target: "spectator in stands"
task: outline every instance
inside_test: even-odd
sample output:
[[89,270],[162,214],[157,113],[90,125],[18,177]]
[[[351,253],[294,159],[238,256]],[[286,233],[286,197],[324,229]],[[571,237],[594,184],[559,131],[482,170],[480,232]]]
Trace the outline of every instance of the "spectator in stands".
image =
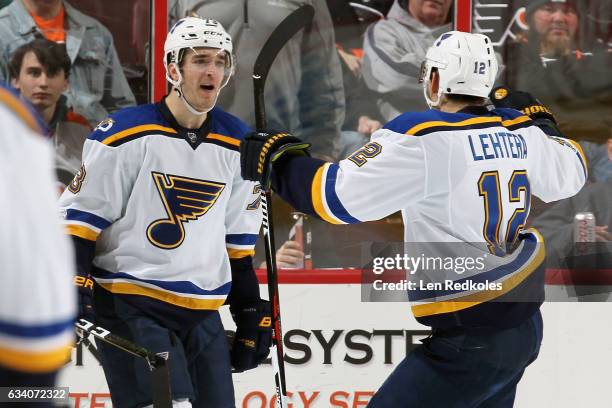
[[418,82],[420,67],[426,52],[440,34],[450,30],[449,19],[451,0],[396,0],[389,12],[386,20],[381,20],[370,27],[365,36],[363,48],[364,52],[362,70],[365,82],[369,89],[379,94],[378,104],[384,120],[389,121],[404,111],[422,110],[426,108],[422,95],[422,86]]
[[14,52],[9,64],[11,83],[20,93],[21,97],[31,103],[37,110],[46,124],[52,138],[56,153],[56,173],[62,189],[70,183],[81,164],[81,156],[83,144],[91,129],[89,124],[85,118],[67,107],[66,98],[62,93],[69,87],[70,61],[63,44],[59,44],[45,39],[37,39],[20,47]]
[[80,112],[93,124],[103,119],[108,113],[123,107],[135,104],[135,100],[120,65],[110,32],[96,20],[83,14],[63,0],[16,0],[0,11],[0,80],[8,80],[8,69],[7,64],[13,52],[20,46],[37,38],[45,38],[52,41],[66,44],[66,50],[72,64],[72,74],[71,87],[67,92],[68,104]]
[[518,41],[509,44],[506,57],[509,84],[518,89],[527,89],[555,112],[561,129],[566,136],[576,139],[589,139],[602,144],[608,137],[608,130],[604,122],[604,118],[612,116],[612,77],[610,73],[612,54],[609,47],[603,44],[587,50],[583,49],[579,37],[579,10],[575,0],[534,0],[527,3],[526,18],[530,28],[525,36],[518,37]]
[[265,89],[268,127],[287,130],[298,134],[313,145],[312,153],[319,156],[335,156],[341,126],[344,120],[344,97],[341,68],[334,44],[334,36],[331,19],[324,0],[288,0],[255,6],[255,2],[247,2],[236,0],[176,0],[171,10],[171,20],[190,15],[208,16],[217,20],[223,25],[234,40],[234,52],[240,56],[236,61],[236,73],[219,97],[218,105],[244,120],[247,124],[254,125],[252,72],[255,60],[263,45],[273,30],[287,15],[304,3],[313,5],[315,9],[313,24],[296,34],[280,52],[270,70]]
[[362,47],[362,38],[368,23],[381,19],[384,15],[369,2],[367,2],[368,6],[363,5],[364,1],[349,3],[343,0],[327,0],[333,23],[337,50],[341,63],[346,105],[345,119],[341,129],[340,148],[337,157],[346,157],[369,141],[371,133],[382,127],[382,119],[376,104],[376,95],[365,86],[361,71]]
[[[589,159],[589,183],[575,196],[559,202],[536,218],[532,224],[543,234],[547,244],[547,261],[549,267],[568,267],[585,266],[576,263],[574,248],[574,215],[581,212],[592,212],[595,217],[595,238],[596,242],[590,250],[597,254],[595,260],[600,267],[609,269],[612,262],[612,131],[604,145],[596,145],[592,143],[580,143],[586,148],[585,153]],[[611,130],[611,118],[606,118],[606,122]]]

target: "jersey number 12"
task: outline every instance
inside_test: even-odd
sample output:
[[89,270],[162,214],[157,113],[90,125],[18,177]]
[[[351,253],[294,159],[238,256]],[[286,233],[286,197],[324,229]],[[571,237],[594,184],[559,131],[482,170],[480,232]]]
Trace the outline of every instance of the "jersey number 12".
[[500,240],[499,233],[501,223],[504,219],[503,208],[500,185],[500,179],[498,171],[490,171],[482,173],[478,182],[479,195],[484,198],[485,220],[483,230],[483,235],[492,254],[502,255],[507,252],[502,248],[501,243],[511,246],[516,240],[520,231],[524,226],[529,212],[531,195],[529,182],[526,170],[515,170],[512,174],[508,183],[509,201],[512,203],[521,202],[521,191],[524,191],[525,201],[523,206],[516,209],[507,222],[505,239]]

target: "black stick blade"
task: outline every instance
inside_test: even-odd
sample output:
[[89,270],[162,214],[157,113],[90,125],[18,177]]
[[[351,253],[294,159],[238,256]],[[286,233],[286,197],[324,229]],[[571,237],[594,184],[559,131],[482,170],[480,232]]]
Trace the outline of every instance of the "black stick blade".
[[265,107],[263,99],[265,82],[271,66],[279,52],[290,39],[299,31],[311,22],[314,15],[314,8],[310,5],[304,5],[294,11],[283,20],[274,30],[262,48],[255,62],[253,72],[255,102],[256,130],[264,130],[266,127]]

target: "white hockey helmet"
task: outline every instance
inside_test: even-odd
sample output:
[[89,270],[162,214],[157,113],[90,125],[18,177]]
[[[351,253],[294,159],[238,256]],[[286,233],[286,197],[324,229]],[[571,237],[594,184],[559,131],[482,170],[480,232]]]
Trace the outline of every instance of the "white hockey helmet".
[[[425,99],[430,107],[435,107],[439,105],[443,94],[461,94],[487,98],[494,84],[498,70],[498,64],[491,41],[486,35],[461,32],[457,31],[451,31],[441,35],[428,50],[422,66],[419,81],[423,83]],[[433,67],[436,68],[439,75],[439,87],[436,102],[432,101],[427,91]]]
[[[232,53],[233,49],[232,41],[230,36],[218,21],[211,19],[206,19],[195,17],[185,17],[175,23],[168,33],[164,46],[164,63],[167,81],[171,83],[192,113],[201,114],[207,113],[197,111],[184,99],[182,88],[182,83],[183,79],[179,65],[186,49],[194,49],[202,47],[217,49],[224,51],[226,60],[224,76],[221,85],[221,89],[226,85],[234,71],[234,57]],[[173,80],[169,72],[169,65],[176,64],[178,75],[178,80]]]

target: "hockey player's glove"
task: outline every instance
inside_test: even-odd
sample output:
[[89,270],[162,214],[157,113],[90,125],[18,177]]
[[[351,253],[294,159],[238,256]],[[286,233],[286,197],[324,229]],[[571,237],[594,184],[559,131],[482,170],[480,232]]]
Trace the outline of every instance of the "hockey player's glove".
[[241,159],[241,175],[245,180],[258,181],[266,191],[270,188],[272,165],[284,155],[308,155],[309,143],[304,142],[291,134],[273,131],[267,131],[263,132],[251,132],[241,143],[240,149]]
[[231,363],[236,372],[240,372],[255,368],[268,357],[272,339],[272,326],[271,307],[270,302],[261,299],[257,302],[236,307],[231,306],[232,315],[237,327],[231,352]]
[[534,124],[539,127],[547,134],[551,136],[563,136],[557,126],[557,122],[552,112],[536,98],[527,92],[513,90],[506,87],[501,86],[493,89],[489,96],[491,100],[496,108],[510,108],[518,110],[532,119]]
[[92,305],[93,289],[93,282],[90,276],[80,276],[78,275],[74,277],[74,283],[78,289],[78,317],[93,322],[94,320],[94,314]]

